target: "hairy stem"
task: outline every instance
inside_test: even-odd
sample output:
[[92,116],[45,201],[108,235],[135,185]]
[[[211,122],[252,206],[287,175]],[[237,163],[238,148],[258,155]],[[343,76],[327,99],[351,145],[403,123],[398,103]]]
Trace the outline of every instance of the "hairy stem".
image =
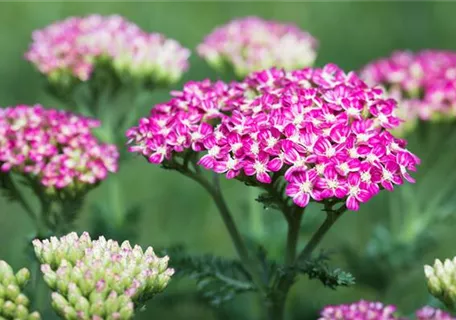
[[293,210],[288,219],[288,229],[286,247],[285,261],[285,265],[290,266],[294,265],[296,259],[297,247],[299,236],[300,227],[303,214],[303,210]]
[[241,262],[249,272],[255,284],[261,292],[266,293],[267,289],[262,279],[260,270],[259,269],[259,264],[252,258],[242,237],[235,223],[231,213],[227,205],[219,186],[218,175],[214,174],[213,184],[211,183],[201,174],[194,173],[187,169],[179,171],[188,177],[197,182],[210,194],[218,210],[227,229]]
[[263,211],[260,203],[258,203],[256,199],[258,198],[261,193],[259,189],[254,187],[250,187],[248,194],[247,192],[248,198],[249,208],[249,217],[250,229],[254,236],[255,240],[259,240],[263,239],[264,235]]
[[313,252],[329,230],[332,226],[342,215],[346,210],[345,204],[342,207],[336,210],[332,210],[332,208],[327,209],[327,216],[324,222],[314,234],[303,250],[302,250],[297,259],[297,262],[304,261],[310,258]]

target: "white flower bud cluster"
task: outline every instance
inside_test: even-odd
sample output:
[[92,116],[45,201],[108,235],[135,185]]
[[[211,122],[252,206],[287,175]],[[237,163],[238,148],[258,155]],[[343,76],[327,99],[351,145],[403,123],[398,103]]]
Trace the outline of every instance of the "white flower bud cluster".
[[0,320],[37,320],[41,319],[38,312],[29,312],[28,307],[30,303],[29,299],[21,292],[27,283],[30,277],[30,273],[28,269],[23,268],[14,274],[13,270],[9,264],[4,261],[0,260]]
[[431,294],[444,303],[451,309],[456,308],[456,256],[453,260],[447,259],[443,262],[438,259],[436,259],[433,266],[425,265],[424,270],[427,280],[428,288]]
[[34,240],[34,246],[36,255],[42,264],[41,268],[46,282],[53,292],[52,297],[54,309],[65,319],[132,319],[135,307],[144,302],[165,288],[174,272],[168,265],[169,257],[158,258],[150,246],[145,252],[136,244],[133,248],[127,240],[120,245],[116,241],[107,240],[103,237],[92,241],[88,233],[84,233],[80,237],[74,232],[59,239],[52,236],[50,240]]

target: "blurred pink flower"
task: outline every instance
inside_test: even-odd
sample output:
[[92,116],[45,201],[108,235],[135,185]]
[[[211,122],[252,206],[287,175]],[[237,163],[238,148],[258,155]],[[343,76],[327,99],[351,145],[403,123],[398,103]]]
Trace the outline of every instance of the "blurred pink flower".
[[118,151],[115,146],[102,144],[92,135],[92,129],[100,125],[99,121],[76,115],[68,112],[50,109],[45,109],[39,105],[31,106],[20,105],[0,109],[0,169],[4,172],[12,171],[38,179],[42,185],[59,189],[72,187],[76,189],[88,184],[94,184],[105,179],[109,172],[117,172]]
[[43,29],[34,31],[32,36],[33,42],[25,55],[26,59],[32,62],[40,72],[48,76],[51,80],[58,81],[62,75],[68,75],[83,81],[90,79],[98,61],[107,61],[113,69],[121,75],[126,74],[134,77],[145,78],[159,82],[176,82],[188,67],[189,50],[183,47],[175,40],[169,39],[158,33],[148,33],[142,30],[136,25],[120,16],[114,15],[104,17],[96,14],[83,17],[72,17],[54,23]]
[[317,41],[308,33],[301,30],[295,25],[266,20],[256,17],[247,17],[234,20],[225,25],[218,27],[204,39],[197,49],[199,55],[215,68],[220,69],[226,62],[233,68],[238,77],[243,77],[253,71],[257,71],[273,67],[283,68],[289,70],[311,66],[316,58]]

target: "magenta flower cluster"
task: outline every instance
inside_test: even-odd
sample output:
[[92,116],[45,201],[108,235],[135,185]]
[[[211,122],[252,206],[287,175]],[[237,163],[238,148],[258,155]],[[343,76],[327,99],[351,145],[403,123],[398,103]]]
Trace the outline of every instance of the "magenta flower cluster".
[[57,80],[64,75],[72,76],[83,81],[88,80],[96,67],[96,63],[101,59],[109,61],[114,69],[120,73],[143,78],[151,78],[156,81],[173,82],[179,79],[188,66],[189,50],[181,46],[177,41],[169,39],[158,33],[147,33],[134,24],[117,15],[104,17],[99,15],[91,15],[84,17],[71,17],[65,20],[54,23],[41,30],[37,30],[32,34],[33,41],[25,58],[35,64],[39,71],[51,78]]
[[220,69],[226,62],[233,67],[235,72],[240,78],[251,72],[274,67],[284,68],[288,70],[302,68],[312,65],[316,58],[317,41],[308,33],[301,30],[295,25],[266,20],[256,17],[247,17],[238,20],[234,20],[223,26],[218,27],[204,39],[197,49],[198,53],[214,67]]
[[434,308],[427,306],[425,306],[417,311],[416,314],[416,319],[419,320],[456,320],[456,318],[451,316],[451,315],[439,309]]
[[355,303],[349,304],[345,304],[333,306],[326,306],[322,311],[319,320],[395,320],[399,319],[393,314],[396,312],[396,307],[391,305],[385,305],[379,302],[373,302],[361,300],[361,301]]
[[[373,302],[361,300],[361,301],[350,304],[345,304],[333,306],[326,306],[321,312],[319,320],[406,320],[406,318],[402,318],[395,315],[396,307],[392,305],[385,305],[379,302]],[[417,320],[454,320],[456,319],[444,311],[427,306],[426,306],[416,311],[415,316]]]
[[21,105],[0,109],[0,168],[2,172],[17,172],[37,179],[46,187],[54,187],[58,189],[71,187],[77,189],[88,184],[94,184],[106,178],[108,173],[117,171],[118,150],[114,145],[101,144],[92,133],[92,129],[100,125],[99,121],[79,116],[61,110],[46,109],[39,105],[32,106]]
[[290,72],[278,69],[271,69],[251,74],[242,82],[226,83],[205,81],[187,83],[182,92],[174,92],[174,98],[153,108],[149,117],[140,120],[139,125],[127,131],[131,152],[139,153],[155,164],[174,161],[174,157],[185,156],[192,152],[204,152],[197,164],[217,173],[225,174],[227,178],[251,179],[255,183],[269,184],[283,175],[287,184],[286,192],[298,206],[305,207],[311,200],[342,199],[350,210],[359,210],[359,204],[368,201],[382,189],[393,190],[394,186],[402,184],[404,180],[414,181],[407,171],[414,171],[419,159],[405,148],[406,142],[394,137],[388,130],[397,126],[401,122],[395,115],[396,101],[382,98],[382,89],[371,89],[353,73],[346,74],[335,65],[330,64],[321,69],[307,68]]
[[431,50],[426,50],[420,52],[414,53],[406,51],[400,51],[393,53],[390,57],[377,60],[367,65],[361,72],[361,76],[369,85],[381,85],[387,87],[389,95],[399,101],[400,112],[402,117],[407,120],[413,120],[419,118],[423,120],[428,120],[436,117],[454,115],[456,111],[456,52]]

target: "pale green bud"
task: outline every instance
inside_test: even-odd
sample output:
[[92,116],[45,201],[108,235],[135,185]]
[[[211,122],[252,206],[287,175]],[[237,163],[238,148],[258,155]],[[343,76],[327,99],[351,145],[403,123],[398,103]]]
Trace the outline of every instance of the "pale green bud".
[[9,317],[14,318],[16,310],[16,305],[11,301],[5,301],[2,308],[2,312],[5,316]]
[[81,296],[79,299],[77,299],[76,303],[72,304],[74,305],[76,310],[79,311],[83,312],[85,314],[89,314],[90,307],[90,303],[89,302],[86,298]]
[[29,313],[26,307],[22,305],[17,305],[16,308],[15,315],[15,319],[26,319]]
[[5,291],[6,295],[6,297],[10,300],[15,300],[18,296],[20,293],[20,289],[17,285],[11,284],[7,286]]
[[129,302],[129,303],[125,305],[120,309],[119,313],[121,317],[119,318],[124,319],[130,319],[133,317],[134,313],[134,304],[131,302]]
[[24,294],[20,293],[16,298],[14,302],[18,305],[22,305],[26,307],[28,306],[30,302],[28,298]]
[[0,299],[4,298],[5,296],[6,295],[4,286],[0,283]]
[[104,301],[98,301],[92,304],[91,303],[90,310],[90,314],[92,315],[96,315],[101,317],[105,315]]
[[34,312],[32,313],[28,316],[27,320],[40,320],[41,318],[38,312]]
[[17,281],[17,284],[22,288],[26,285],[30,278],[30,272],[28,269],[24,268],[17,272],[15,276]]

